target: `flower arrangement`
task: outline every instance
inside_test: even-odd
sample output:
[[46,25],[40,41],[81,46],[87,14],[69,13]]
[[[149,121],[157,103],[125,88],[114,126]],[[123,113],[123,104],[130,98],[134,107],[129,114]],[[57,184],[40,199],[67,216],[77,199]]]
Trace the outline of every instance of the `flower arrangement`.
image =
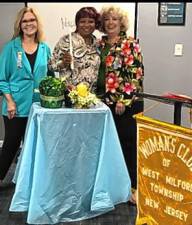
[[64,92],[66,88],[65,82],[66,81],[59,78],[51,77],[52,76],[48,76],[41,80],[41,81],[39,85],[40,99],[41,104],[43,107],[50,108],[58,108],[62,107],[62,105],[64,98]]
[[[125,32],[120,32],[120,39],[116,44],[111,47],[105,59],[106,71],[105,75],[105,79],[106,83],[105,84],[107,96],[108,96],[106,100],[110,105],[114,102],[122,102],[126,105],[130,105],[132,101],[132,96],[133,92],[138,92],[142,91],[142,84],[144,72],[143,71],[143,67],[141,50],[137,41],[131,37],[127,38]],[[101,41],[99,45],[99,49],[101,53],[101,55],[106,53],[107,46],[107,42],[105,36],[104,36]]]
[[85,83],[79,83],[79,84],[71,89],[68,95],[71,100],[71,101],[75,108],[89,108],[95,105],[99,102],[99,100],[96,96],[96,95],[90,92],[89,89],[88,85]]

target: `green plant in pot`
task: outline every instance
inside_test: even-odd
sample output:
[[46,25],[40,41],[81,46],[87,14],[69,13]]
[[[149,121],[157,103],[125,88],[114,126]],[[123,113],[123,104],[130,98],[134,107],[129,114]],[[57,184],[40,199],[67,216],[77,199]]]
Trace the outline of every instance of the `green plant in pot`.
[[66,88],[65,81],[61,80],[61,79],[49,76],[47,76],[41,81],[39,85],[40,99],[41,106],[47,108],[61,108],[63,104],[64,97],[64,93]]

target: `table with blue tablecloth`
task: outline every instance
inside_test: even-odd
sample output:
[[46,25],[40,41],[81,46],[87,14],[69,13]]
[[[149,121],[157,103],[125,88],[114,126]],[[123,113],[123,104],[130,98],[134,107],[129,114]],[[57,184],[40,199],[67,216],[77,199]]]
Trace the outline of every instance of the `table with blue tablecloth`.
[[127,202],[131,194],[131,189],[130,178],[126,166],[111,111],[105,104],[101,103],[95,107],[90,109],[75,109],[71,108],[49,109],[41,107],[39,103],[33,103],[30,113],[25,136],[25,139],[15,173],[14,178],[16,185],[9,211],[14,212],[27,212],[27,223],[32,224],[51,224],[68,221],[68,222],[81,220],[97,216],[114,209],[115,205],[123,202]]

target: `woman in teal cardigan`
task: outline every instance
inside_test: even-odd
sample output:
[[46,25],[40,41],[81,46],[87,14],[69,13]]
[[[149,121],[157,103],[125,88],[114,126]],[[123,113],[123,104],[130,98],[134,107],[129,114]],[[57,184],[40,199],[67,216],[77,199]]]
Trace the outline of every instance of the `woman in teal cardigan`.
[[2,112],[5,128],[5,135],[2,150],[0,157],[0,184],[7,173],[24,137],[25,130],[28,116],[32,103],[38,100],[38,94],[36,91],[42,78],[47,75],[47,62],[51,55],[50,48],[42,41],[44,40],[41,22],[37,12],[32,8],[25,7],[19,11],[14,26],[14,32],[13,39],[5,45],[0,55],[0,94],[3,95],[2,106]]

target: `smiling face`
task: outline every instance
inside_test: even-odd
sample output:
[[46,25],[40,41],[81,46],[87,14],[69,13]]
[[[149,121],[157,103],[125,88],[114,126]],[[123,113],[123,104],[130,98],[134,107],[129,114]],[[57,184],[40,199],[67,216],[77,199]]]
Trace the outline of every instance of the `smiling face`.
[[94,32],[95,28],[95,20],[96,19],[87,17],[85,18],[80,18],[77,25],[77,31],[82,37],[86,37],[91,35]]
[[21,29],[23,33],[23,37],[35,37],[35,35],[37,31],[38,27],[37,20],[33,13],[31,12],[26,12],[23,16],[22,20],[21,21]]
[[106,15],[105,14],[104,21],[104,28],[107,35],[113,36],[117,36],[120,32],[121,23],[120,20],[119,16],[115,13],[110,13]]

